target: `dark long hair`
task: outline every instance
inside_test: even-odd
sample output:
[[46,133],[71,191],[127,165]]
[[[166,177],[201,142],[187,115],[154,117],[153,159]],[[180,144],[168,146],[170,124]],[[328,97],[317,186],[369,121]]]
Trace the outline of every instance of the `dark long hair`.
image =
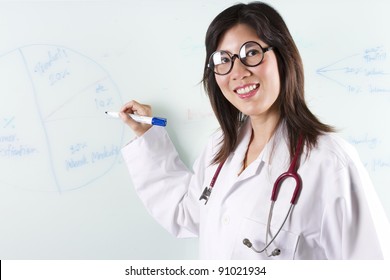
[[333,128],[320,122],[309,110],[304,100],[304,74],[302,61],[298,50],[284,21],[278,12],[267,4],[260,2],[254,2],[247,4],[237,4],[228,8],[219,14],[211,23],[207,31],[205,40],[206,50],[206,58],[202,82],[216,116],[223,132],[222,146],[213,159],[213,163],[223,162],[236,147],[239,130],[246,117],[225,98],[217,84],[213,71],[207,66],[210,55],[215,51],[222,35],[236,24],[246,24],[254,29],[261,40],[268,45],[274,47],[280,79],[280,92],[275,104],[279,107],[281,119],[285,121],[288,133],[290,154],[290,159],[294,155],[299,136],[302,135],[306,146],[310,149],[316,145],[318,136],[326,132],[332,132]]

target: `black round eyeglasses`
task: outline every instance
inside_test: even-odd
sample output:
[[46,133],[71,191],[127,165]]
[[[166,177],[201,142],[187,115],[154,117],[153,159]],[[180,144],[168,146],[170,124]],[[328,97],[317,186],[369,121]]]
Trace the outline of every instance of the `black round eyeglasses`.
[[228,74],[233,69],[234,62],[237,57],[245,66],[252,67],[258,66],[263,61],[264,57],[264,53],[275,48],[271,47],[263,48],[259,43],[252,41],[248,41],[241,46],[238,54],[232,54],[227,51],[222,50],[216,51],[210,56],[208,66],[215,74],[220,75],[224,75]]

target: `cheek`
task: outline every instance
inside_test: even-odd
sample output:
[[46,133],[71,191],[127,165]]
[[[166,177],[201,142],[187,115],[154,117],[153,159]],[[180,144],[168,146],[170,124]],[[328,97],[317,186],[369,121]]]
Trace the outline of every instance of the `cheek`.
[[267,88],[267,90],[273,92],[273,93],[278,95],[280,91],[280,78],[277,67],[269,67],[271,68],[267,68],[267,70],[262,73],[263,78],[264,76],[265,85]]
[[272,75],[275,88],[276,89],[278,94],[279,94],[281,86],[280,79],[279,71],[278,66],[276,59],[275,58],[274,68],[273,66],[274,70],[275,71],[272,71],[271,75]]
[[225,95],[227,91],[229,88],[229,83],[227,78],[225,77],[227,76],[222,76],[216,75],[216,82],[218,86],[221,90],[224,95]]
[[221,88],[225,81],[223,80],[225,80],[223,76],[217,75],[215,75],[215,79],[218,86]]
[[272,86],[276,94],[279,94],[280,90],[280,79],[278,74],[273,74],[272,79]]

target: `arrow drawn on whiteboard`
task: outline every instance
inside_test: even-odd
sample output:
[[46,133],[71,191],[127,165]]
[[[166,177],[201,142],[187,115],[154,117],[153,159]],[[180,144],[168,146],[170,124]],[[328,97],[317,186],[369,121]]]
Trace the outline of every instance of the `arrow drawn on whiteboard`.
[[3,121],[4,121],[3,124],[3,128],[11,127],[14,128],[15,126],[13,124],[15,117],[11,117],[9,118],[4,118]]
[[338,60],[326,66],[320,68],[315,72],[319,75],[345,88],[348,92],[355,93],[367,92],[370,93],[390,93],[390,85],[386,76],[390,73],[384,69],[390,69],[386,51],[381,47],[367,48],[363,53],[357,53]]
[[350,59],[359,56],[359,54],[355,54],[348,57],[344,58],[332,63],[332,64],[325,66],[317,70],[316,73],[327,79],[328,79],[340,85],[340,86],[347,87],[347,85],[337,79],[332,77],[333,72],[336,72],[336,74],[340,72],[345,72],[347,68],[347,66],[343,67],[339,65],[346,62]]

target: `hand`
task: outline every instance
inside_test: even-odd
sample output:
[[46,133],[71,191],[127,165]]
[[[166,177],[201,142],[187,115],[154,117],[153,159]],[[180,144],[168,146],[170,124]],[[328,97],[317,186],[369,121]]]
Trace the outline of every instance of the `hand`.
[[147,116],[151,117],[152,115],[152,111],[151,106],[143,104],[141,104],[136,101],[132,100],[124,105],[121,109],[119,113],[122,120],[125,123],[132,129],[137,136],[139,136],[143,135],[146,131],[152,127],[152,125],[137,122],[132,119],[128,114],[136,114],[142,116]]

